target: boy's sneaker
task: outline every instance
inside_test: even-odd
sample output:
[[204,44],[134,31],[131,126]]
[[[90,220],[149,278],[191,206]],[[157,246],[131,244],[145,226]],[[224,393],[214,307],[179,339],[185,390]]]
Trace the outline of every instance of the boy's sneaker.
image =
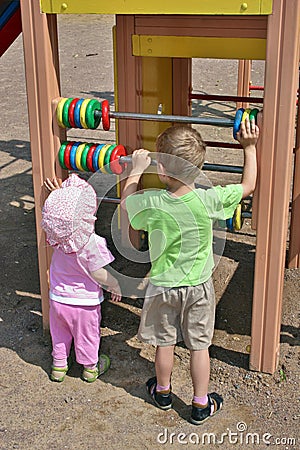
[[223,398],[219,395],[216,393],[210,393],[212,394],[208,394],[208,405],[205,407],[201,407],[201,405],[197,403],[192,402],[192,408],[191,421],[192,423],[197,425],[201,424],[214,415],[222,408],[223,402]]
[[147,390],[154,402],[157,407],[163,410],[168,410],[172,408],[172,400],[171,387],[166,391],[161,391],[157,392],[156,389],[157,383],[157,379],[156,377],[152,377],[146,382]]

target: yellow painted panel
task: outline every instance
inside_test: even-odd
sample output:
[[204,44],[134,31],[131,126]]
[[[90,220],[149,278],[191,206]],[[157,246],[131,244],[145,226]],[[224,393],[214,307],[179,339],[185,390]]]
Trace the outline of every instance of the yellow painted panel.
[[[157,114],[159,107],[161,114],[172,114],[172,58],[143,58],[142,63],[142,84],[143,88],[142,97],[142,113]],[[152,151],[156,151],[156,138],[162,131],[170,126],[170,123],[162,122],[142,121],[142,144],[145,149]],[[147,174],[143,176],[143,187],[146,188],[154,187],[159,188],[163,187],[157,175],[151,174]]]
[[133,56],[168,57],[205,58],[228,59],[264,60],[266,53],[266,39],[236,38],[223,38],[201,37],[194,37],[164,36],[132,35]]
[[41,8],[42,12],[59,14],[63,13],[70,14],[187,14],[228,15],[267,15],[272,13],[272,0],[250,0],[246,1],[238,0],[190,0],[185,2],[176,0],[153,0],[150,2],[144,2],[140,0],[112,0],[108,1],[90,0],[41,0]]

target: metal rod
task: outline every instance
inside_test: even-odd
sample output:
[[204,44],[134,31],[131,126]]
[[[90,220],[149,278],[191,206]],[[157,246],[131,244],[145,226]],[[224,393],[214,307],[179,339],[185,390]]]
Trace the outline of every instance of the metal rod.
[[235,102],[240,102],[255,103],[262,104],[264,100],[263,98],[259,97],[238,96],[231,96],[219,95],[201,94],[191,93],[189,97],[190,99],[209,100],[224,101]]
[[[222,172],[231,173],[242,174],[243,172],[243,167],[241,166],[232,166],[228,165],[216,164],[204,163],[202,170],[209,171]],[[129,163],[129,165],[132,161],[132,157],[130,155],[128,156],[120,157],[119,160],[120,163]],[[154,165],[153,166],[157,165],[157,161],[153,158],[150,165]]]
[[[171,115],[153,114],[139,113],[121,112],[109,111],[109,118],[120,119],[136,120],[149,121],[166,122],[179,123],[186,123],[204,125],[218,126],[223,127],[233,127],[234,119],[211,118],[209,117],[197,117],[187,116]],[[95,117],[101,117],[101,111],[95,109],[94,113]]]

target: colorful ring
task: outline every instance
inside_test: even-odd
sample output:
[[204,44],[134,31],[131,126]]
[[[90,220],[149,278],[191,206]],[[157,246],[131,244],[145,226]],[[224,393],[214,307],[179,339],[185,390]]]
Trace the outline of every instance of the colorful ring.
[[126,164],[120,164],[119,159],[119,158],[123,156],[127,156],[126,148],[122,145],[117,145],[113,150],[111,154],[110,161],[110,168],[114,174],[118,175],[122,174],[126,166]]
[[74,119],[74,112],[75,106],[79,98],[74,98],[70,104],[68,111],[68,119],[71,127],[74,128],[76,127]]
[[68,143],[65,149],[64,156],[64,163],[68,170],[72,170],[72,167],[70,163],[70,154],[72,147],[75,143],[76,142],[68,142]]
[[72,147],[70,153],[70,165],[71,165],[73,170],[78,170],[76,166],[76,154],[78,146],[82,143],[80,142],[75,142]]
[[67,98],[62,98],[58,103],[56,109],[56,117],[58,125],[63,128],[66,128],[63,122],[62,117],[63,109],[64,105],[67,100]]
[[103,173],[107,174],[108,172],[104,166],[105,166],[104,162],[106,151],[110,148],[111,144],[105,144],[101,149],[99,154],[98,161],[99,170]]
[[101,120],[101,116],[99,114],[96,118],[94,112],[97,110],[101,112],[101,105],[99,101],[95,99],[93,99],[89,101],[89,102],[86,109],[85,118],[86,123],[89,129],[96,129],[99,125]]
[[235,231],[237,231],[241,230],[243,224],[242,211],[242,205],[240,204],[238,204],[236,209],[234,213],[233,220],[233,226]]
[[93,155],[97,146],[97,144],[93,144],[90,148],[87,155],[86,162],[87,167],[90,172],[94,172],[95,171],[93,167]]
[[83,128],[80,121],[80,109],[82,104],[84,100],[85,99],[81,98],[76,103],[74,110],[74,120],[76,128]]
[[255,108],[253,109],[252,109],[249,115],[249,120],[252,121],[250,120],[254,119],[256,124],[257,119],[257,115],[259,112],[260,111],[256,108]]
[[84,148],[81,157],[81,164],[83,168],[84,171],[88,172],[89,170],[87,166],[87,155],[90,148],[93,144],[91,143],[87,143]]
[[110,161],[112,152],[116,146],[117,145],[111,145],[107,150],[104,157],[104,165],[105,169],[109,174],[113,174],[113,172],[110,167]]
[[65,149],[68,143],[67,141],[66,141],[61,144],[58,154],[58,158],[60,166],[64,169],[68,169],[67,168],[64,163],[64,155]]
[[69,112],[69,107],[71,103],[73,100],[73,98],[68,98],[64,104],[62,114],[62,121],[66,128],[71,128],[71,126],[68,118]]
[[234,230],[233,222],[233,218],[228,218],[230,219],[226,219],[226,226],[229,231],[233,232]]
[[86,116],[86,109],[90,100],[91,99],[85,99],[82,103],[80,109],[80,121],[83,128],[88,129],[88,125],[87,127],[85,116]]
[[102,109],[102,124],[103,128],[105,131],[109,131],[110,127],[110,120],[109,111],[110,113],[109,103],[107,100],[103,100],[102,103],[101,107]]
[[246,118],[250,119],[249,118],[249,115],[251,111],[251,109],[245,109],[245,111],[244,111],[242,116],[241,123],[244,122],[245,122]]
[[239,108],[236,112],[234,121],[233,130],[233,135],[234,139],[237,139],[237,132],[239,131],[242,118],[244,111],[245,111],[244,108]]
[[76,157],[75,159],[77,170],[81,171],[85,171],[84,170],[81,164],[81,156],[84,149],[86,145],[86,143],[81,143],[78,147],[76,153]]
[[104,146],[106,144],[98,144],[93,154],[92,163],[94,171],[97,172],[99,169],[98,160],[100,151]]

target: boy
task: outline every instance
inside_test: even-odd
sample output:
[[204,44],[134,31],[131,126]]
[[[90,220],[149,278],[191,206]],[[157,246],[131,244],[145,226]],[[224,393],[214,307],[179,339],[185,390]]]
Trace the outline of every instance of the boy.
[[218,186],[207,190],[195,188],[194,181],[203,164],[205,155],[205,145],[199,133],[191,127],[179,126],[169,128],[159,135],[156,141],[159,179],[167,186],[166,190],[149,190],[136,194],[138,184],[143,173],[150,163],[149,152],[143,149],[137,150],[132,154],[132,168],[124,187],[122,198],[122,206],[126,208],[131,225],[135,229],[142,229],[148,232],[151,264],[150,279],[142,311],[138,334],[139,340],[156,346],[155,368],[156,376],[149,379],[146,384],[149,395],[160,409],[166,410],[172,408],[171,377],[173,366],[174,350],[176,343],[183,340],[190,351],[190,370],[194,392],[192,403],[191,423],[199,425],[222,408],[223,398],[216,393],[207,394],[210,374],[210,363],[208,349],[211,343],[214,328],[215,302],[214,290],[212,282],[213,263],[212,240],[212,228],[214,220],[222,220],[232,217],[235,209],[239,202],[254,191],[257,176],[256,145],[259,135],[259,130],[254,121],[246,120],[241,126],[238,137],[244,151],[244,169],[241,183],[222,187]]

